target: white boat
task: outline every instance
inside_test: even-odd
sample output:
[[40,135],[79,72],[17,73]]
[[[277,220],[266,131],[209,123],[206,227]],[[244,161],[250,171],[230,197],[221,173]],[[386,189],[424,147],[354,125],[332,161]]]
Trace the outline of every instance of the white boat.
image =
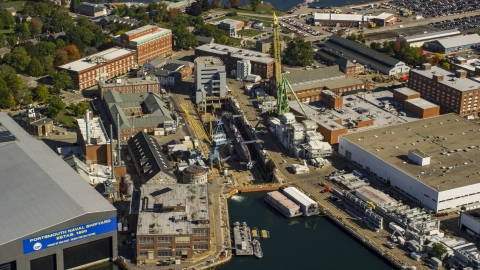
[[387,241],[385,245],[389,248],[392,249],[396,248],[395,247],[393,243],[388,241]]
[[254,239],[252,242],[254,256],[259,259],[263,257],[263,252],[261,248],[260,243],[257,239]]

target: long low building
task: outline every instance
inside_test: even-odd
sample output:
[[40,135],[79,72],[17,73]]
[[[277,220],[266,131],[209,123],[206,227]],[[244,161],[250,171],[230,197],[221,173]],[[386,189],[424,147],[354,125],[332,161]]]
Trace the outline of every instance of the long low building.
[[436,52],[444,53],[448,53],[460,50],[473,48],[480,43],[480,36],[477,34],[472,34],[470,35],[456,36],[456,37],[441,39],[428,43],[426,47],[430,50]]
[[106,80],[128,72],[133,68],[137,66],[134,50],[119,48],[121,47],[115,47],[75,61],[58,67],[58,69],[63,70],[69,73],[73,80],[74,88],[75,89],[81,90],[97,84],[101,79]]
[[370,176],[378,179],[424,207],[435,212],[447,212],[457,210],[480,201],[480,193],[478,149],[480,142],[478,125],[455,114],[447,114],[441,116],[360,132],[339,137],[339,154],[345,157],[347,161],[354,163],[363,168]]
[[427,33],[426,33],[418,35],[408,36],[400,36],[396,39],[399,41],[408,43],[411,47],[422,47],[424,43],[442,38],[456,36],[461,34],[461,32],[456,29],[451,29],[447,30],[437,32]]
[[310,213],[314,212],[318,209],[318,204],[313,200],[309,197],[296,188],[294,187],[287,187],[283,189],[283,191],[284,195],[291,200],[299,205],[304,215],[307,216],[311,215]]
[[0,234],[0,269],[32,269],[59,270],[76,268],[84,265],[117,257],[117,211],[113,206],[43,142],[33,138],[19,126],[6,113],[0,113],[0,162],[1,166],[0,187],[0,226],[3,230]]
[[405,63],[401,61],[371,49],[358,43],[336,35],[331,35],[329,40],[324,43],[326,47],[343,53],[343,57],[353,61],[354,60],[372,69],[377,70],[384,74],[393,75],[407,73],[410,69]]
[[396,20],[395,15],[390,13],[382,13],[376,16],[370,16],[363,14],[346,14],[324,13],[314,13],[314,24],[317,25],[338,26],[339,25],[354,26],[358,26],[367,25],[373,22],[374,23],[379,26],[390,26],[394,24]]

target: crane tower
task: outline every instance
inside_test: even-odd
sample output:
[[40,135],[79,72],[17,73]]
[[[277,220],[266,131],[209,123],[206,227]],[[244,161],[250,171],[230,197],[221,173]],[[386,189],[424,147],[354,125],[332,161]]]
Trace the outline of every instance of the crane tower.
[[278,19],[275,13],[273,15],[273,56],[275,59],[275,76],[276,84],[277,106],[277,115],[281,116],[290,111],[289,101],[287,91],[287,87],[289,88],[298,103],[300,107],[303,112],[303,116],[305,119],[309,119],[306,112],[290,84],[285,76],[282,72],[281,59],[281,48],[279,34],[279,28]]

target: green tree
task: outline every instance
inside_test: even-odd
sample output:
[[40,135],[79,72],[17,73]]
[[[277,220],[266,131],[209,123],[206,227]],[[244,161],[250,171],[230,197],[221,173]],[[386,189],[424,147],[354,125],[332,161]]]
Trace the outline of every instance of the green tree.
[[292,41],[288,42],[287,47],[284,52],[285,54],[284,59],[286,62],[290,62],[294,63],[299,66],[305,66],[312,65],[314,61],[314,54],[311,43],[306,41],[300,37],[295,37]]
[[353,33],[349,35],[346,37],[347,39],[353,41],[357,40],[357,36]]
[[35,77],[39,77],[43,75],[44,71],[43,67],[40,62],[39,59],[35,58],[33,58],[27,68],[26,72],[31,76]]
[[2,78],[2,79],[10,75],[14,75],[17,74],[16,70],[10,66],[6,64],[2,64],[1,66],[0,64],[0,78]]
[[173,36],[173,38],[177,47],[184,49],[188,49],[196,47],[199,45],[198,41],[195,35],[194,35],[189,31],[185,25],[181,25],[179,26],[174,28],[172,32]]
[[49,92],[48,88],[44,85],[38,85],[36,89],[35,87],[34,94],[37,100],[41,101],[45,101],[48,98]]
[[40,41],[34,46],[36,46],[38,51],[38,55],[41,56],[52,55],[56,49],[57,48],[55,44],[52,42]]
[[20,77],[15,74],[13,74],[6,76],[4,79],[8,87],[13,93],[18,94],[23,88],[23,81]]
[[58,49],[62,49],[64,48],[66,44],[65,44],[64,40],[60,39],[57,39],[55,42],[56,48]]
[[56,71],[51,73],[50,76],[52,79],[55,93],[59,93],[61,89],[73,88],[73,81],[69,74],[64,70],[61,71]]
[[28,23],[23,23],[19,24],[16,24],[14,30],[15,35],[21,39],[19,40],[21,40],[25,41],[29,39],[31,35],[30,27]]
[[5,11],[7,10],[1,10],[0,13],[0,26],[2,26],[2,28],[7,27],[11,27],[15,25],[15,18],[10,14],[12,13]]
[[198,16],[202,13],[203,9],[200,3],[197,2],[193,2],[190,7],[189,12],[192,16]]
[[440,259],[442,259],[443,256],[447,251],[446,247],[443,244],[439,243],[434,243],[432,246],[432,255],[437,258]]
[[12,52],[5,55],[5,62],[14,68],[20,71],[25,71],[29,64],[31,60],[31,58],[27,53],[25,49],[26,48],[19,46],[21,47],[15,47]]
[[57,115],[65,109],[65,104],[62,99],[58,96],[54,96],[49,100],[48,105],[48,111],[50,115],[52,118],[56,118]]
[[10,108],[12,108],[16,106],[16,102],[14,97],[12,93],[9,93],[7,101],[7,106]]
[[444,61],[441,65],[442,67],[448,70],[450,70],[450,63],[448,61]]
[[257,11],[256,10],[258,6],[259,5],[261,4],[261,0],[251,0],[251,6],[253,11]]
[[341,29],[337,31],[337,35],[339,36],[343,36],[347,33],[343,30]]
[[3,78],[0,78],[0,108],[4,109],[6,108],[10,108],[9,103],[9,97],[11,94],[13,98],[13,96],[7,86],[5,80],[4,82]]
[[75,114],[78,116],[82,115],[89,107],[89,105],[85,102],[81,102],[76,105],[75,105],[73,109]]

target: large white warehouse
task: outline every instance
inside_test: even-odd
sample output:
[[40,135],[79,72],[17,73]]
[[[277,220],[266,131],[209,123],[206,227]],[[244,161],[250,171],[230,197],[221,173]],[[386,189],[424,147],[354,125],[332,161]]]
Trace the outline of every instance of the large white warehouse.
[[304,214],[304,215],[308,216],[317,211],[318,205],[316,202],[306,195],[294,187],[287,187],[283,189],[283,191],[284,195],[291,200],[299,205],[301,210]]
[[436,212],[457,210],[463,207],[467,208],[480,202],[480,126],[454,114],[448,114],[432,118],[346,135],[339,137],[339,153],[349,161],[362,167],[367,172],[395,188],[411,199]]

